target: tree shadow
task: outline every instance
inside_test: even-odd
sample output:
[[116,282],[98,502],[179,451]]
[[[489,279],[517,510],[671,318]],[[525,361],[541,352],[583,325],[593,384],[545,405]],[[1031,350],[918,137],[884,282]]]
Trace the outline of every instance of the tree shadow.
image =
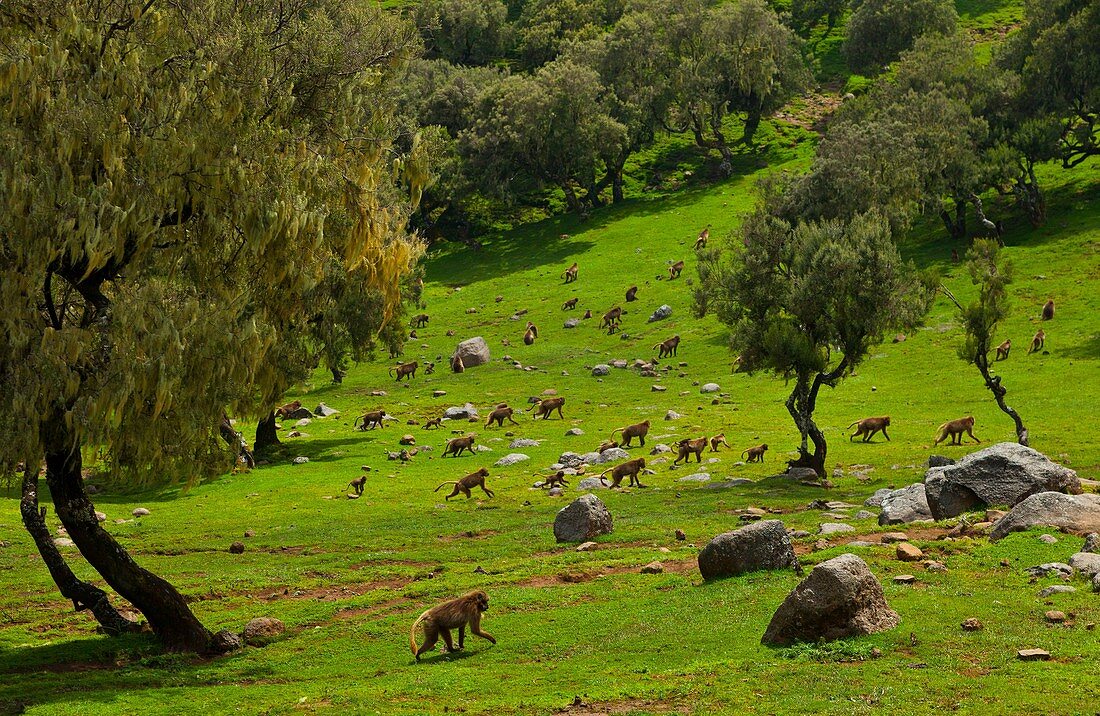
[[1075,345],[1064,348],[1059,348],[1057,353],[1062,356],[1073,359],[1100,359],[1100,334],[1093,334],[1081,342]]

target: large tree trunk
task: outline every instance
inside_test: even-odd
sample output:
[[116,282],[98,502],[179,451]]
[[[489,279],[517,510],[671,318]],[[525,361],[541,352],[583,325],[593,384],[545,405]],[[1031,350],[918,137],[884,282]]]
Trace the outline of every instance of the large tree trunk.
[[1013,419],[1019,444],[1029,447],[1029,433],[1017,411],[1007,404],[1004,399],[1007,389],[1001,385],[1001,376],[991,376],[988,366],[988,358],[986,353],[980,353],[976,358],[975,363],[984,379],[986,386],[993,394],[999,408]]
[[955,217],[952,217],[950,213],[945,209],[941,209],[940,216],[947,230],[952,238],[958,240],[966,238],[966,201],[962,200],[956,199],[955,208]]
[[[788,467],[808,467],[814,470],[822,480],[825,476],[825,461],[827,453],[827,445],[824,435],[813,420],[812,415],[815,405],[817,392],[819,385],[816,379],[812,388],[809,382],[809,375],[798,377],[795,387],[785,404],[800,433],[799,458],[788,462]],[[814,453],[809,453],[808,444],[811,439],[814,445]]]
[[745,122],[742,139],[742,143],[752,146],[755,134],[758,129],[762,119],[762,112],[758,110],[752,110],[748,112]]
[[1037,228],[1043,225],[1046,219],[1046,209],[1045,198],[1039,185],[1034,172],[1033,164],[1029,162],[1026,166],[1021,167],[1021,173],[1017,178],[1013,186],[1013,193],[1019,207],[1025,211],[1033,227]]
[[34,541],[45,564],[62,595],[71,601],[76,611],[90,610],[104,633],[112,636],[141,631],[141,625],[126,618],[110,603],[108,596],[103,590],[76,577],[60,553],[45,522],[46,508],[39,508],[38,493],[39,483],[37,469],[28,465],[24,474],[20,507],[22,519],[26,529]]
[[214,637],[192,613],[183,597],[170,583],[139,566],[120,544],[97,521],[93,506],[85,491],[81,472],[82,460],[79,445],[64,428],[64,416],[56,416],[52,422],[53,435],[47,440],[46,463],[46,476],[57,515],[85,559],[119,595],[127,600],[144,615],[153,631],[167,649],[175,651],[209,652],[213,649]]
[[281,444],[277,432],[276,417],[274,412],[270,412],[266,417],[261,419],[257,426],[254,444],[254,451],[260,452],[270,447]]
[[561,187],[565,196],[566,202],[570,212],[579,215],[584,213],[583,207],[572,186],[569,182],[562,182]]

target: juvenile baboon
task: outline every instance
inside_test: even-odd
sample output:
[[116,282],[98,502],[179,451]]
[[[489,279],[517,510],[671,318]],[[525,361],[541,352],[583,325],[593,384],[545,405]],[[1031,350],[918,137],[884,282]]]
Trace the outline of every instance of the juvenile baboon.
[[889,416],[881,416],[862,419],[854,422],[846,428],[856,426],[856,430],[850,437],[850,441],[857,436],[863,435],[863,442],[869,442],[877,432],[881,432],[888,441],[890,440],[886,428],[891,425],[891,420]]
[[[384,427],[383,422],[386,415],[383,409],[368,412],[356,418],[352,425],[362,431],[366,431],[375,427]],[[359,425],[360,421],[362,421],[362,425]]]
[[[458,628],[458,649],[463,650],[465,629],[468,624],[472,634],[483,637],[495,645],[496,639],[480,628],[481,614],[489,609],[489,599],[484,591],[476,590],[458,598],[436,606],[422,613],[414,623],[410,633],[410,648],[418,662],[422,654],[431,650],[441,635],[448,651],[455,651],[450,630]],[[417,649],[416,640],[417,628],[423,623],[425,643]]]
[[639,439],[641,448],[645,446],[645,438],[650,427],[650,421],[648,420],[613,431],[610,437],[614,439],[615,433],[622,432],[622,439],[621,444],[623,448],[630,447],[631,440],[635,437]]
[[1043,329],[1039,329],[1033,338],[1030,348],[1028,352],[1030,354],[1043,350],[1045,346],[1045,333]]
[[621,322],[622,310],[620,307],[615,307],[603,315],[599,328],[609,327],[609,328]]
[[562,310],[571,310],[575,309],[579,300],[579,297],[575,297],[565,301],[562,305]]
[[470,452],[470,454],[475,454],[473,447],[476,439],[476,435],[472,433],[465,436],[448,440],[444,451],[441,457],[445,457],[450,454],[457,458],[465,450]]
[[636,486],[640,488],[647,487],[642,484],[638,478],[640,471],[645,468],[645,460],[642,456],[622,463],[606,470],[598,475],[601,484],[607,485],[607,480],[603,477],[609,472],[611,472],[611,487],[619,487],[621,482],[624,477],[629,477],[628,486]]
[[417,336],[416,330],[411,330],[409,334],[409,339],[418,339],[418,334]]
[[750,463],[757,462],[764,463],[764,454],[768,448],[768,444],[762,444],[757,446],[751,447],[742,452],[741,457]]
[[539,487],[544,488],[550,488],[558,485],[567,487],[569,483],[565,480],[566,474],[564,471],[559,470],[554,475],[546,476],[535,474],[534,476],[543,479],[543,484]]
[[485,427],[488,428],[495,420],[498,424],[498,427],[503,427],[504,420],[507,419],[514,424],[519,424],[513,417],[514,409],[505,405],[500,405],[489,414]]
[[413,328],[423,328],[429,321],[429,314],[419,314],[413,317],[410,322],[410,326]]
[[613,439],[602,442],[597,448],[596,452],[601,454],[607,450],[618,447],[619,443]]
[[435,367],[435,362],[427,362],[425,365],[425,375],[429,375],[434,373]]
[[582,319],[591,319],[592,317],[592,313],[590,309],[587,309],[585,313],[582,317]]
[[442,428],[442,418],[436,417],[427,420],[423,426],[423,429],[427,429],[433,427],[438,428]]
[[438,492],[441,488],[447,485],[454,485],[453,491],[445,497],[445,501],[461,493],[465,495],[467,499],[471,499],[471,490],[475,487],[480,487],[490,498],[494,497],[494,493],[485,486],[485,479],[489,474],[488,468],[483,467],[478,470],[463,477],[456,481],[448,481],[444,482],[437,487],[433,492]]
[[678,278],[685,266],[685,262],[681,260],[670,265],[668,269],[669,273],[669,278],[670,280]]
[[569,283],[577,280],[578,270],[578,265],[575,261],[570,267],[566,269],[562,276],[565,280],[565,283]]
[[401,364],[390,368],[389,373],[392,378],[396,370],[396,380],[399,381],[403,378],[408,379],[415,377],[415,373],[419,365],[417,361],[413,361],[413,362]]
[[529,321],[523,337],[524,344],[528,346],[533,344],[538,336],[538,330],[534,323]]
[[562,407],[565,401],[565,397],[554,397],[540,400],[531,407],[533,420],[541,417],[548,420],[551,414],[555,409],[559,414],[559,418],[564,419],[562,412]]
[[638,290],[638,286],[634,285],[627,290],[625,296],[626,302],[633,302],[637,300],[636,295]]
[[659,359],[668,356],[673,356],[677,355],[678,345],[680,341],[680,337],[677,335],[674,336],[653,346],[653,349],[659,349]]
[[706,247],[710,233],[710,224],[708,224],[698,236],[694,245],[694,249],[697,251]]
[[463,373],[465,369],[464,364],[460,355],[456,353],[451,359],[451,368],[454,373]]
[[683,439],[678,444],[678,457],[674,460],[673,465],[675,465],[682,461],[688,462],[691,454],[694,453],[697,458],[697,462],[701,463],[701,456],[707,445],[707,439],[705,436],[695,439]]
[[366,479],[366,476],[361,476],[352,480],[345,489],[354,489],[357,495],[362,495],[364,491]]
[[1049,299],[1043,306],[1041,316],[1043,321],[1053,319],[1055,312],[1055,304],[1053,299]]
[[720,433],[709,440],[712,453],[713,452],[718,452],[718,445],[723,445],[728,448],[730,447],[725,438],[724,433]]
[[982,442],[973,434],[972,430],[975,420],[971,415],[966,417],[945,423],[939,427],[934,446],[938,444],[949,437],[951,437],[950,445],[962,445],[961,441],[964,433],[968,435],[977,443]]
[[302,404],[300,400],[296,400],[279,407],[275,410],[276,417],[283,419],[287,418],[292,413],[296,411],[302,407]]
[[1011,345],[1011,339],[1007,339],[996,348],[996,360],[1006,360],[1009,356]]

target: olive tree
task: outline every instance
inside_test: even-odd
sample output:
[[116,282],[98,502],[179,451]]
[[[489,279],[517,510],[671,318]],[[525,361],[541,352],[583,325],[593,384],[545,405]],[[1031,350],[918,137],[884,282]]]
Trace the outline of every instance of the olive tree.
[[910,265],[902,261],[892,237],[889,221],[875,210],[844,220],[805,221],[794,225],[761,209],[747,219],[728,263],[718,270],[710,266],[709,304],[715,307],[718,317],[731,328],[731,344],[744,371],[768,371],[795,383],[785,404],[801,436],[799,459],[790,463],[792,467],[809,467],[824,479],[828,442],[813,417],[822,386],[834,387],[864,360],[871,348],[881,342],[888,331],[915,324],[926,312],[935,293]]
[[415,18],[423,38],[428,56],[443,59],[458,65],[484,65],[500,57],[506,48],[510,30],[507,21],[507,7],[499,0],[427,0],[416,7]]
[[421,177],[390,153],[388,106],[379,100],[415,40],[415,32],[371,3],[337,0],[243,3],[226,0],[18,0],[0,5],[0,250],[0,411],[0,473],[10,475],[23,463],[21,515],[59,589],[77,609],[89,609],[109,634],[135,629],[99,587],[75,575],[52,542],[39,501],[39,466],[43,463],[53,509],[89,566],[146,618],[153,632],[170,650],[224,650],[229,640],[210,634],[172,584],[140,566],[98,522],[82,476],[84,454],[103,455],[94,466],[134,485],[224,472],[235,456],[218,438],[225,414],[261,416],[274,403],[307,358],[299,351],[313,310],[307,298],[335,257],[351,279],[379,294],[382,325],[400,302],[399,279],[409,271],[420,249],[404,230],[410,199],[393,189],[395,175],[415,197]]
[[847,24],[847,37],[843,47],[850,69],[865,74],[877,74],[883,66],[895,60],[904,51],[912,47],[917,38],[927,33],[952,34],[956,28],[957,16],[952,0],[861,0],[854,8]]

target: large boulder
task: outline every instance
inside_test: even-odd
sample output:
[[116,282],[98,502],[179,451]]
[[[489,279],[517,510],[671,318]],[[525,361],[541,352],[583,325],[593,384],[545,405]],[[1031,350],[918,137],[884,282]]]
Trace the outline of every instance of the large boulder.
[[963,457],[956,464],[929,468],[925,477],[927,501],[933,518],[940,521],[970,511],[998,505],[1013,506],[1028,496],[1041,492],[1059,492],[1080,493],[1081,485],[1075,472],[1053,462],[1037,451],[1019,444],[1006,442],[994,445]]
[[895,628],[900,622],[900,616],[887,605],[881,585],[864,561],[854,554],[845,554],[818,564],[805,580],[792,591],[776,611],[762,639],[763,644],[784,646],[796,642],[830,641],[851,636],[865,635]]
[[932,519],[925,491],[925,485],[921,483],[915,483],[904,488],[892,491],[882,499],[881,506],[882,510],[877,521],[881,526],[897,524],[902,524]]
[[595,453],[595,458],[588,461],[597,464],[602,464],[630,459],[630,454],[622,448],[615,447],[605,450],[601,453]]
[[491,359],[490,350],[485,340],[481,337],[477,336],[458,343],[452,358],[456,355],[462,359],[463,365],[467,368],[478,366],[489,363]]
[[767,520],[753,523],[745,527],[716,536],[700,552],[698,558],[699,569],[705,580],[734,576],[754,571],[793,568],[799,568],[792,544],[783,523],[778,520]]
[[652,313],[648,320],[649,323],[667,319],[672,315],[672,308],[666,304],[661,306]]
[[603,502],[593,494],[589,493],[578,498],[558,512],[554,524],[554,532],[557,542],[584,542],[600,535],[611,533],[613,528],[612,517]]
[[990,534],[990,540],[996,541],[1015,531],[1023,531],[1035,526],[1056,527],[1078,532],[1100,531],[1100,495],[1092,494],[1070,495],[1059,492],[1042,492],[1025,498],[994,524]]
[[1087,575],[1089,579],[1100,573],[1100,554],[1084,552],[1080,552],[1071,556],[1069,560],[1069,565],[1077,571]]

